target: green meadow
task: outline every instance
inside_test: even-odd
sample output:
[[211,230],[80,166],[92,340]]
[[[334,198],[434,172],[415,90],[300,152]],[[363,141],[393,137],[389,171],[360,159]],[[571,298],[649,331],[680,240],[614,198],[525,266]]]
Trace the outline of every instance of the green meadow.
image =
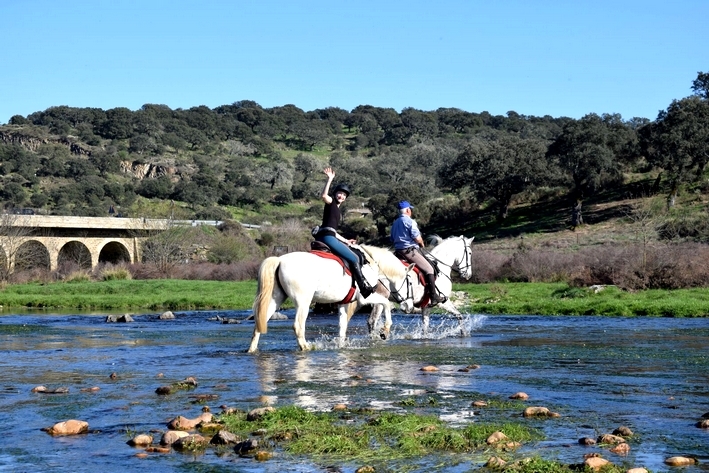
[[[23,309],[102,310],[202,310],[217,309],[248,310],[252,306],[256,291],[256,281],[146,280],[113,280],[96,282],[86,281],[6,285],[0,289],[0,304],[4,312]],[[641,316],[686,317],[704,317],[709,315],[709,290],[700,288],[669,290],[650,290],[630,292],[609,286],[597,292],[589,288],[573,288],[564,283],[494,283],[490,284],[454,284],[454,292],[465,295],[460,301],[465,312],[491,314]],[[288,301],[284,308],[292,307]]]

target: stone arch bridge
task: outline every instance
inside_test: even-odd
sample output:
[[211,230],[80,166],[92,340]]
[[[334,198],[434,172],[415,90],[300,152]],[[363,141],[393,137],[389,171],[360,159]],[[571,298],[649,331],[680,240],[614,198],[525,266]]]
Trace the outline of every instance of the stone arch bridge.
[[218,225],[219,221],[190,221],[178,220],[101,217],[51,216],[3,214],[0,223],[0,259],[6,269],[34,267],[41,267],[54,271],[65,261],[76,263],[81,267],[91,269],[102,263],[141,262],[141,242],[150,236],[177,225]]

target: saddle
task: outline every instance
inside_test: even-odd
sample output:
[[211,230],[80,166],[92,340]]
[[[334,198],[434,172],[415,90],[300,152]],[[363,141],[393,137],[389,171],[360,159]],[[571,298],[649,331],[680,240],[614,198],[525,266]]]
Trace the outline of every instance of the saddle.
[[[350,266],[348,262],[332,252],[329,246],[319,241],[311,241],[311,248],[310,253],[326,259],[330,259],[339,263],[342,267],[344,271],[352,280],[350,289],[347,295],[339,304],[347,304],[353,300],[356,290],[356,283],[349,266]],[[367,261],[362,251],[356,248],[349,247],[350,249],[358,258],[363,271],[367,266]]]
[[[343,267],[347,274],[351,274],[348,262],[332,252],[329,246],[322,242],[315,240],[310,243],[311,248],[310,252],[322,257],[338,261]],[[350,247],[350,249],[359,259],[360,266],[364,266],[368,263],[362,251],[356,248]]]

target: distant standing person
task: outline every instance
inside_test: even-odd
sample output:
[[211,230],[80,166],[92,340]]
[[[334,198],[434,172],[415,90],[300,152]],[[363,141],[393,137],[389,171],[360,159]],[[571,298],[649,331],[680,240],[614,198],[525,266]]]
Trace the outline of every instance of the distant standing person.
[[446,298],[440,294],[436,288],[435,281],[435,274],[433,266],[420,250],[425,247],[425,245],[416,221],[411,218],[413,206],[406,200],[398,202],[399,216],[394,222],[391,229],[391,237],[397,257],[411,263],[415,263],[418,268],[424,273],[426,282],[426,291],[429,297],[431,307],[446,302]]
[[340,206],[347,198],[351,192],[349,187],[345,184],[338,184],[335,188],[331,197],[329,190],[336,173],[329,166],[323,171],[328,178],[322,192],[322,199],[325,203],[322,222],[319,230],[315,236],[316,240],[326,244],[332,252],[348,262],[350,270],[363,298],[367,298],[374,290],[363,277],[358,256],[350,250],[349,245],[356,244],[356,240],[347,240],[338,233],[339,224],[342,219]]

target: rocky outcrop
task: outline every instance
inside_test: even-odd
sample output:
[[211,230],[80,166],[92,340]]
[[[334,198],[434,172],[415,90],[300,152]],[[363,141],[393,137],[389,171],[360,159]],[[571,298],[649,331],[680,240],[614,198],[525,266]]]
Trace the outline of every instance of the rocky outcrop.
[[75,155],[86,156],[91,156],[92,152],[89,148],[85,148],[65,137],[58,138],[46,138],[34,136],[30,134],[24,133],[20,130],[14,131],[0,130],[0,142],[7,144],[13,144],[18,145],[30,151],[36,152],[42,144],[58,143],[68,147],[71,153]]
[[147,163],[142,163],[131,161],[121,161],[120,165],[121,171],[134,177],[141,180],[146,179],[154,179],[163,176],[179,176],[177,167],[164,165]]
[[12,132],[0,130],[0,142],[7,144],[15,144],[31,151],[36,151],[40,146],[49,142],[49,140],[45,138],[41,138],[24,134],[20,132]]

